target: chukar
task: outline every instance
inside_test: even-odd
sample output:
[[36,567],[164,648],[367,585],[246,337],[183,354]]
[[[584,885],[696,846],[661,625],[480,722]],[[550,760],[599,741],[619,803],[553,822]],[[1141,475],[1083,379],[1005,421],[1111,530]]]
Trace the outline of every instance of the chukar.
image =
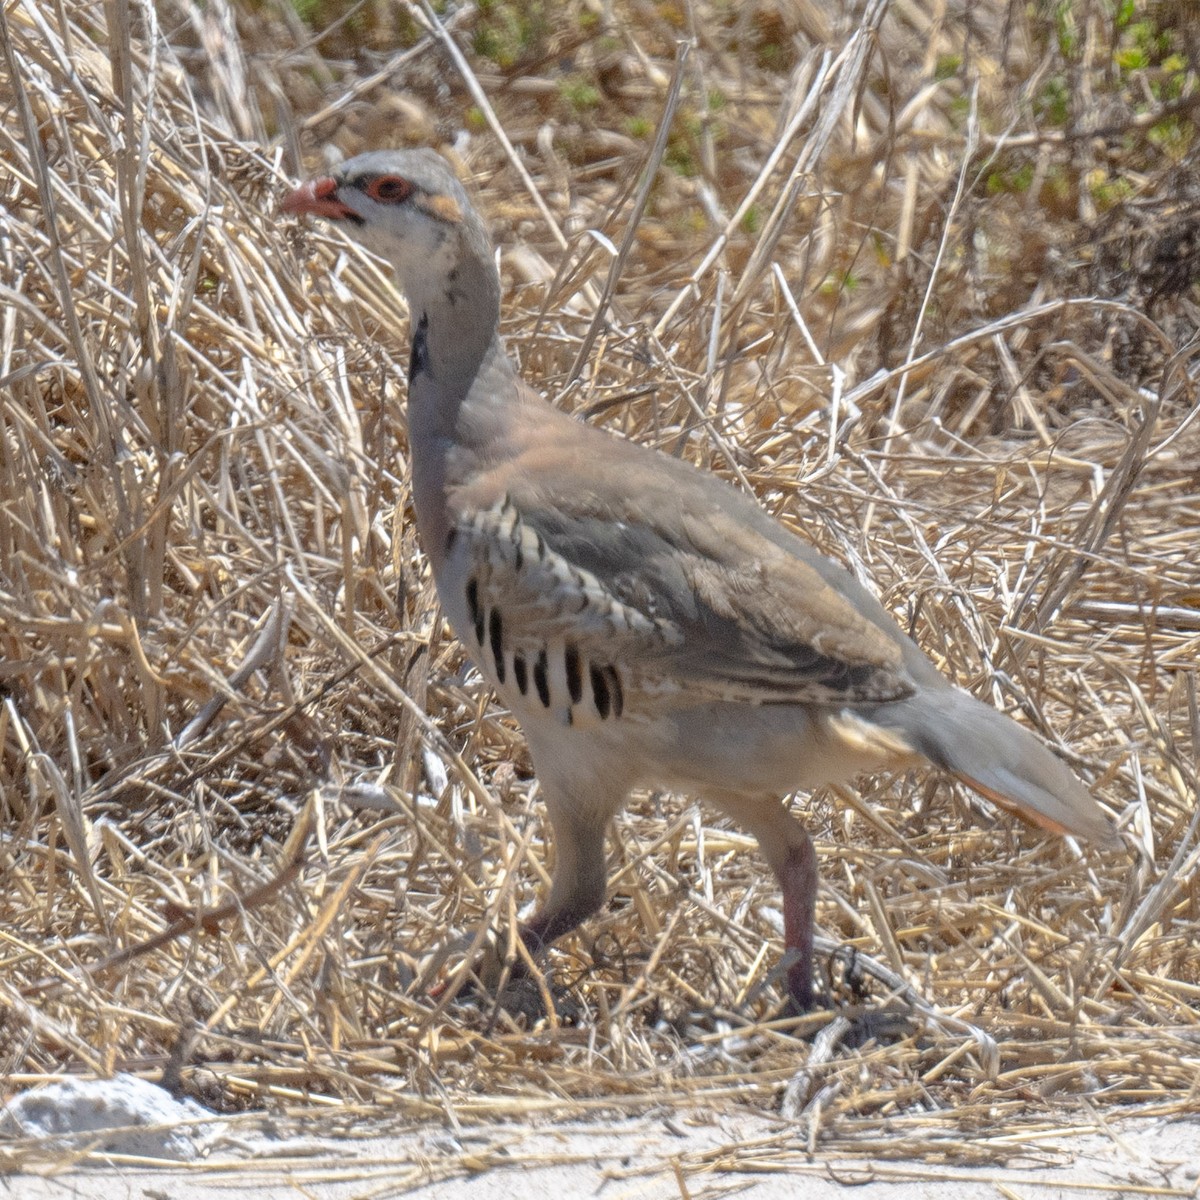
[[635,786],[702,795],[756,837],[782,891],[790,998],[800,1011],[813,1005],[812,944],[817,868],[810,836],[780,798],[870,771],[928,760],[996,802],[1048,830],[1110,844],[1117,838],[1110,821],[1068,768],[1019,725],[950,684],[868,591],[727,483],[680,461],[581,423],[551,407],[519,378],[498,334],[500,284],[488,232],[447,163],[430,150],[365,153],[291,191],[282,209],[329,219],[393,265],[410,307],[412,344],[407,408],[417,528],[448,620],[485,677],[522,724],[554,830],[555,862],[550,893],[523,933],[535,950],[581,924],[604,900],[606,828]]

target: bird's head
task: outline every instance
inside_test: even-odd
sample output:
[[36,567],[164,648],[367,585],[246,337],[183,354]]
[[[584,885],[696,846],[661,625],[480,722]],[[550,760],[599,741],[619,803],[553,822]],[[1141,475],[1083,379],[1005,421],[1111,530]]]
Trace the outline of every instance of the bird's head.
[[314,178],[298,186],[283,199],[281,207],[285,213],[314,215],[333,222],[368,249],[391,263],[414,311],[420,312],[441,301],[453,307],[473,297],[478,303],[480,287],[498,297],[498,286],[488,233],[446,160],[429,149],[366,152],[344,162],[328,176]]

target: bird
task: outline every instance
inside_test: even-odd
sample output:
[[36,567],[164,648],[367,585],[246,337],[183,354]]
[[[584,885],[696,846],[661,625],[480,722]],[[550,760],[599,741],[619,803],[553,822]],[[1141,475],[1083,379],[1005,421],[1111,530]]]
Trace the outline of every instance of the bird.
[[786,804],[786,797],[863,774],[930,763],[1038,827],[1105,846],[1119,845],[1114,823],[1071,770],[1031,732],[948,681],[866,587],[728,482],[679,459],[588,424],[554,407],[521,378],[500,337],[501,284],[489,230],[447,160],[430,148],[368,151],[298,185],[282,201],[282,212],[322,218],[389,263],[407,300],[411,330],[406,417],[415,521],[443,611],[469,656],[522,728],[551,823],[554,861],[549,890],[520,934],[535,955],[601,909],[606,895],[606,838],[610,823],[636,788],[699,796],[755,837],[782,896],[787,1002],[799,1014],[814,1007],[813,936],[819,871],[811,835]]

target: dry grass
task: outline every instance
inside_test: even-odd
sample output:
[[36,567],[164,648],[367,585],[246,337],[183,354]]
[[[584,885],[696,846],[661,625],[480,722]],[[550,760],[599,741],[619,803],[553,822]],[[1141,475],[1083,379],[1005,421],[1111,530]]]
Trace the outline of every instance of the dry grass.
[[[1043,27],[1019,5],[872,4],[857,18],[796,3],[621,5],[613,29],[581,0],[560,7],[513,49],[495,4],[448,20],[466,56],[456,61],[417,8],[358,8],[319,42],[292,9],[129,5],[15,0],[4,8],[0,269],[0,1066],[13,1090],[65,1071],[148,1071],[220,1109],[320,1106],[416,1119],[551,1118],[670,1105],[779,1107],[806,1119],[771,1155],[849,1145],[879,1155],[982,1162],[1100,1105],[1167,1114],[1195,1108],[1199,1001],[1195,659],[1200,642],[1200,425],[1194,376],[1196,201],[1189,33],[1167,4],[1152,10],[1186,61],[1113,67],[1130,38],[1083,0]],[[1055,739],[1121,821],[1137,854],[1090,855],[998,820],[933,775],[872,782],[848,804],[822,794],[805,803],[825,867],[820,926],[958,1019],[913,1036],[825,1054],[772,1023],[778,899],[748,839],[680,799],[641,797],[618,825],[607,910],[553,954],[565,1015],[538,1024],[432,993],[494,928],[506,932],[545,881],[543,820],[519,731],[488,695],[441,624],[407,509],[403,313],[384,272],[328,233],[278,218],[280,188],[325,144],[451,143],[466,126],[460,157],[505,252],[507,333],[526,373],[567,408],[741,480],[772,510],[864,575],[949,673]],[[667,103],[678,106],[669,137],[653,142]]]

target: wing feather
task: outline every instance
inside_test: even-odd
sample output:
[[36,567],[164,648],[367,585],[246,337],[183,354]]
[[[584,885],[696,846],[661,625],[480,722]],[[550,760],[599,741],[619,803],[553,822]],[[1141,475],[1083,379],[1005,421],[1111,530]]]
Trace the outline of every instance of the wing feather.
[[830,705],[899,699],[914,690],[904,671],[901,643],[862,612],[814,567],[739,522],[735,531],[721,528],[737,518],[716,511],[701,525],[677,506],[598,512],[585,491],[547,501],[537,488],[538,476],[526,470],[506,480],[515,486],[486,508],[464,503],[460,511],[473,514],[459,525],[456,537],[471,556],[482,610],[502,612],[505,644],[526,655],[554,645],[578,646],[586,661],[619,663],[628,679],[659,695],[676,694],[682,702],[725,700],[756,704],[799,703]]

